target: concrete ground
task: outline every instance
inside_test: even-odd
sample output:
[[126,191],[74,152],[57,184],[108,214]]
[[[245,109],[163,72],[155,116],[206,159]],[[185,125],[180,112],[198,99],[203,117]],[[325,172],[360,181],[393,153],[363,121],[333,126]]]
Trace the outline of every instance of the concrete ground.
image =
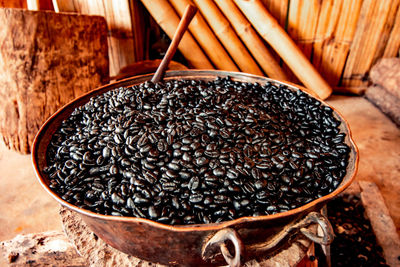
[[[328,102],[338,110],[349,122],[355,142],[359,148],[360,154],[359,170],[356,179],[375,182],[380,189],[390,213],[395,223],[398,234],[400,231],[400,129],[364,98],[344,96],[332,96]],[[59,208],[58,203],[47,194],[37,181],[32,167],[30,155],[21,155],[15,152],[7,150],[5,146],[0,141],[0,241],[11,239],[18,234],[62,229],[61,222],[58,212]]]

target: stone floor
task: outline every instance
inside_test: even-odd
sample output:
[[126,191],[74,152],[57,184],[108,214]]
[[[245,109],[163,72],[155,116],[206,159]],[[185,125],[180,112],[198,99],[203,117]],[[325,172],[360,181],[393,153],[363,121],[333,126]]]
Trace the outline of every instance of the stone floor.
[[[400,130],[376,108],[362,97],[332,96],[328,102],[338,110],[349,122],[355,142],[358,146],[360,151],[359,171],[355,179],[375,182],[379,187],[398,231],[400,234]],[[0,143],[0,241],[10,239],[19,234],[55,230],[61,230],[61,221],[58,214],[59,206],[41,187],[35,176],[29,155],[21,155],[15,152],[7,150],[4,145]]]

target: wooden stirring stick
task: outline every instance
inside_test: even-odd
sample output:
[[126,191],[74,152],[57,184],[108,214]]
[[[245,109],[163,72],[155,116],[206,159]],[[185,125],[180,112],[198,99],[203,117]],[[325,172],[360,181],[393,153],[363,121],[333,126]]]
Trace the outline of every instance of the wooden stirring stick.
[[195,15],[197,11],[197,7],[188,4],[176,31],[165,55],[151,80],[151,82],[155,83],[160,81],[163,77],[166,70],[176,51],[179,44],[191,21]]

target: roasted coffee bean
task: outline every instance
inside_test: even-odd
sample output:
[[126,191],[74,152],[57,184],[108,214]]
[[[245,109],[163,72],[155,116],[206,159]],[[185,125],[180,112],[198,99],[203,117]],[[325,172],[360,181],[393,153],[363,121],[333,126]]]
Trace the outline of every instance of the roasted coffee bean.
[[55,133],[48,147],[47,156],[48,165],[45,170],[51,188],[64,199],[79,207],[103,214],[119,216],[134,216],[171,224],[213,223],[245,216],[256,216],[275,213],[293,209],[331,192],[339,185],[346,173],[350,149],[344,142],[347,136],[338,129],[340,122],[332,110],[303,93],[269,83],[263,85],[237,82],[227,78],[218,78],[213,81],[187,80],[170,80],[155,84],[148,82],[128,88],[118,88],[92,98],[84,106],[76,108]]

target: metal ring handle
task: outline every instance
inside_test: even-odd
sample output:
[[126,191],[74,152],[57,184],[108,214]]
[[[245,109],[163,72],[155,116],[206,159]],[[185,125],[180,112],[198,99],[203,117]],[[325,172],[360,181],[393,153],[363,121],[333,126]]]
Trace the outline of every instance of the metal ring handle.
[[320,213],[316,212],[312,212],[306,217],[305,222],[308,224],[314,223],[318,223],[318,224],[322,230],[323,234],[322,236],[318,236],[308,229],[304,227],[300,228],[301,233],[306,236],[306,237],[312,241],[321,245],[326,245],[324,246],[331,244],[334,238],[334,232],[332,227],[329,221],[325,216]]
[[[212,260],[220,253],[222,254],[225,260],[230,267],[237,267],[241,266],[242,262],[242,256],[244,252],[244,247],[242,242],[237,232],[231,228],[227,228],[219,231],[210,239],[208,241],[203,248],[202,253],[202,258],[209,261]],[[234,247],[235,253],[233,256],[228,249],[226,242],[231,241]]]

